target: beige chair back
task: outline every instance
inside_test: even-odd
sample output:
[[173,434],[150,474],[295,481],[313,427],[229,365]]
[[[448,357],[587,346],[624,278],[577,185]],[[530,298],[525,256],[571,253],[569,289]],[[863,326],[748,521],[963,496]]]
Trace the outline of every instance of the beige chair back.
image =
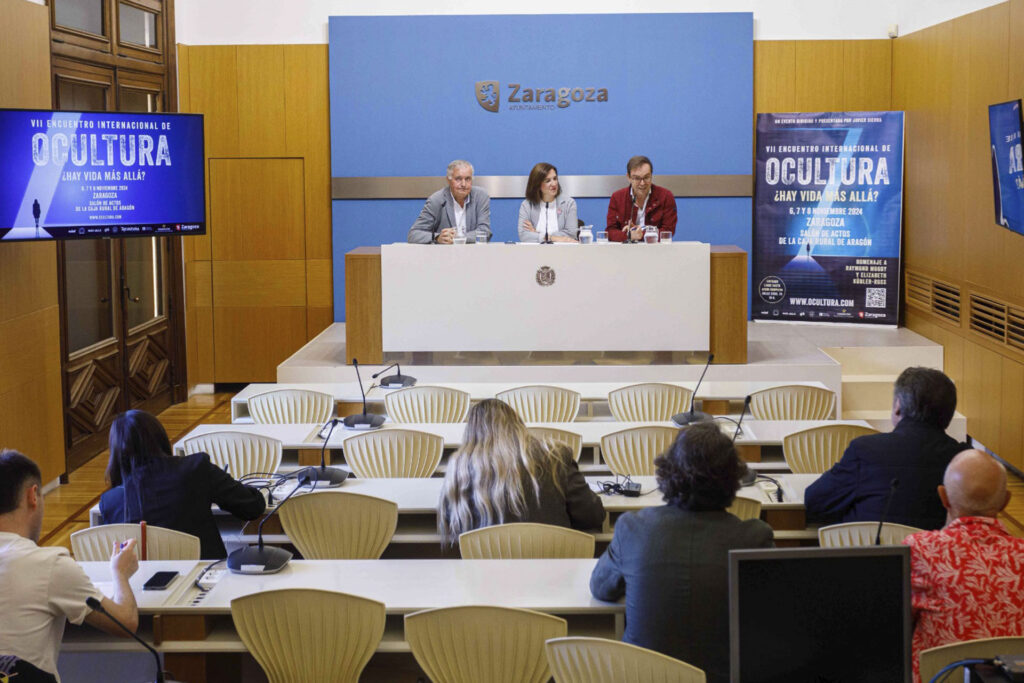
[[429,386],[414,386],[389,392],[385,397],[386,411],[391,420],[398,423],[453,423],[464,422],[470,406],[470,393],[445,387]]
[[331,394],[301,389],[281,389],[258,394],[249,398],[247,402],[249,412],[255,423],[272,424],[305,424],[326,422],[334,413],[334,398]]
[[801,420],[832,419],[835,413],[836,395],[831,390],[809,386],[797,385],[789,385],[770,388],[752,393],[750,408],[752,418],[759,420]]
[[231,612],[235,627],[244,645],[264,671],[270,683],[307,683],[315,681],[330,681],[338,683],[356,683],[383,636],[385,624],[385,604],[376,601],[338,592],[310,589],[284,589],[280,590],[264,590],[231,600]]
[[872,428],[854,425],[838,424],[811,428],[787,435],[783,439],[783,452],[787,465],[794,474],[820,474],[827,471],[840,460],[850,442],[860,436],[879,433]]
[[550,679],[550,673],[544,651],[546,640],[567,635],[567,624],[564,619],[528,610],[486,606],[464,606],[425,610],[405,616],[405,635],[416,660],[434,683],[541,683]]
[[619,475],[655,475],[654,461],[655,457],[667,451],[677,436],[680,430],[667,426],[640,426],[619,431],[603,436],[601,442],[602,456],[612,473]]
[[[851,522],[820,527],[818,531],[819,546],[824,547],[839,547],[870,546],[874,544],[878,528],[878,522]],[[907,536],[923,530],[918,528],[894,523],[883,523],[881,541],[882,545],[900,545]]]
[[[964,659],[991,659],[997,655],[1020,653],[1024,648],[1024,636],[985,638],[959,642],[927,649],[920,652],[919,659],[919,680],[928,683],[945,666]],[[962,680],[958,672],[947,680]],[[1021,625],[1006,625],[1010,628],[1022,629]]]
[[524,422],[573,422],[579,413],[580,393],[555,386],[531,385],[511,389],[496,393],[496,398],[510,405]]
[[564,445],[569,448],[574,460],[578,462],[580,458],[582,449],[582,435],[574,432],[557,428],[533,426],[526,430],[543,443]]
[[608,394],[609,409],[617,421],[668,421],[673,416],[690,409],[693,393],[690,389],[663,383],[642,383],[620,388]]
[[734,500],[733,504],[727,508],[727,512],[732,514],[741,520],[759,519],[761,511],[762,505],[761,501],[741,496],[737,496]]
[[283,448],[281,441],[269,437],[246,433],[225,431],[205,434],[188,439],[183,442],[184,451],[188,454],[203,452],[209,455],[212,463],[222,469],[226,466],[229,474],[237,479],[256,473],[276,473],[281,461]]
[[[141,543],[141,526],[137,524],[107,524],[88,528],[71,534],[71,547],[75,560],[80,562],[93,561],[107,561],[111,558],[113,544],[135,539],[137,543]],[[157,526],[147,525],[147,540],[146,559],[151,560],[199,560],[201,551],[200,540],[197,536]],[[135,552],[141,557],[141,548]]]
[[618,641],[599,638],[581,637],[567,637],[548,640],[546,644],[546,655],[556,683],[691,683],[704,683],[706,679],[703,670],[655,651]]
[[512,523],[486,527],[463,533],[458,537],[462,559],[552,559],[593,558],[595,553],[595,537],[587,533],[553,525],[530,523]]
[[430,477],[438,467],[443,454],[443,436],[414,430],[389,428],[366,432],[346,438],[342,444],[345,461],[358,478],[419,478]]
[[357,493],[334,491],[321,491],[294,497],[280,507],[279,514],[284,531],[305,559],[379,559],[394,534],[398,517],[398,505],[392,501]]

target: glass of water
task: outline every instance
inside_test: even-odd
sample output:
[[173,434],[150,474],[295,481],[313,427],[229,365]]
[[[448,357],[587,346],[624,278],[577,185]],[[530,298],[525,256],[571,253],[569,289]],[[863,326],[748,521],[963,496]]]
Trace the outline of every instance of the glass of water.
[[609,243],[608,235],[608,231],[600,231],[596,233],[596,242],[600,244],[601,243]]
[[482,232],[478,232],[475,239],[476,244],[487,244],[488,240],[488,235]]
[[673,237],[673,233],[670,231],[660,231],[660,243],[672,243]]
[[467,242],[467,238],[465,234],[456,233],[453,237],[453,244],[458,245],[465,245]]

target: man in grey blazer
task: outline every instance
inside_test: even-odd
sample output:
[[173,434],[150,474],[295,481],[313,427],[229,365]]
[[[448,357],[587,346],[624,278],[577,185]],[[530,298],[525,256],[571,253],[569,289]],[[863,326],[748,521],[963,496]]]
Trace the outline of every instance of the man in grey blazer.
[[473,167],[468,161],[456,160],[448,164],[447,175],[448,187],[432,194],[427,200],[419,216],[408,232],[407,242],[423,244],[452,244],[456,235],[466,235],[466,242],[490,241],[490,198],[485,190],[473,187]]
[[761,520],[740,520],[725,510],[732,503],[746,469],[729,438],[722,434],[716,423],[704,422],[682,429],[670,449],[655,460],[657,481],[667,505],[624,514],[615,523],[613,540],[598,562],[589,581],[592,594],[598,599],[612,601],[626,597],[626,627],[623,640],[682,660],[704,670],[709,683],[729,683],[728,551],[732,549],[773,547],[773,530]]

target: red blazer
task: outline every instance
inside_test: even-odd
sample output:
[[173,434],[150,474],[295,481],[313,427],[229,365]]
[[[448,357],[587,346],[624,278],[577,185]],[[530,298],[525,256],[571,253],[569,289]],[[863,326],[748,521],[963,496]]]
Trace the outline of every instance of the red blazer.
[[[610,241],[625,242],[628,234],[622,229],[627,223],[636,221],[638,207],[633,204],[629,186],[613,193],[609,201],[606,225]],[[674,234],[677,222],[677,210],[674,195],[667,189],[653,184],[645,215],[645,224],[657,226],[662,231],[670,231]]]

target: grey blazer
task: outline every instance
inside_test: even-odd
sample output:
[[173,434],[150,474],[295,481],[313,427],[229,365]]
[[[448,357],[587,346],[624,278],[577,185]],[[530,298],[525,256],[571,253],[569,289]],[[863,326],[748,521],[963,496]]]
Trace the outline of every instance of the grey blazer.
[[615,522],[613,539],[593,570],[590,582],[591,593],[598,599],[613,601],[625,596],[626,626],[623,641],[654,650],[704,669],[708,683],[729,683],[728,551],[732,549],[772,547],[773,530],[761,520],[741,520],[723,510],[698,512],[683,510],[672,504],[624,514]]
[[[448,187],[432,194],[427,200],[419,216],[409,230],[407,239],[408,243],[432,244],[441,230],[455,226],[454,199]],[[491,234],[490,225],[490,198],[486,191],[477,187],[472,187],[466,202],[466,224],[467,242],[475,242],[478,234],[484,235],[489,240]]]
[[[557,210],[558,229],[549,233],[551,235],[560,235],[576,240],[578,229],[577,207],[574,198],[566,196],[558,196],[554,202]],[[538,223],[544,204],[534,204],[525,198],[520,206],[518,220],[518,233],[520,242],[538,242],[542,240],[544,232],[532,232],[525,229],[524,224],[527,219],[532,223],[535,229],[539,229]]]

